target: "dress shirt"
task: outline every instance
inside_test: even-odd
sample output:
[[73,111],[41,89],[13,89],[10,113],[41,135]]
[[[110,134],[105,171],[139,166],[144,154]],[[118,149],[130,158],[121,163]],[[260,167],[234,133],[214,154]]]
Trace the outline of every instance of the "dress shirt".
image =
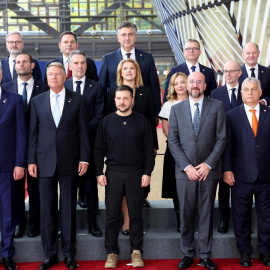
[[[250,71],[251,66],[250,68],[246,63],[245,66],[247,71],[248,77],[251,77],[251,69]],[[255,76],[258,80],[258,72],[259,74],[258,69],[258,64],[255,64],[257,65],[253,68],[255,68],[254,72],[255,74]]]
[[230,102],[231,102],[231,98],[232,90],[230,89],[235,88],[235,92],[234,90],[236,101],[237,101],[238,94],[239,84],[238,84],[234,87],[232,87],[227,84],[226,85],[228,92]]
[[[33,77],[30,77],[32,78],[27,81],[26,80],[27,86],[26,84],[27,100],[27,104],[29,103],[32,93],[34,85],[34,81]],[[23,95],[23,91],[24,85],[23,86],[24,81],[22,81],[18,76],[17,80],[18,90],[18,94]]]
[[192,73],[192,71],[191,67],[193,66],[197,67],[195,69],[195,72],[200,72],[199,63],[198,62],[194,65],[190,64],[187,60],[186,62],[187,66],[190,73]]
[[75,77],[71,77],[73,78],[73,91],[76,92],[76,88],[77,86],[76,81],[81,81],[82,83],[80,85],[80,94],[83,95],[83,92],[85,84],[85,75],[84,77],[80,79],[76,79]]
[[257,107],[252,108],[248,106],[245,103],[244,105],[245,111],[247,115],[247,117],[251,127],[252,129],[252,113],[249,111],[252,109],[256,110],[255,113],[256,117],[259,123],[259,119],[260,109],[259,103],[255,106]]
[[1,100],[1,96],[2,90],[0,85],[0,87],[0,102]]
[[63,55],[63,64],[65,68],[66,73],[66,77],[68,73],[68,58]]
[[[127,58],[127,55],[125,55],[129,52],[127,52],[121,48],[122,58],[124,60],[128,59]],[[134,59],[135,60],[136,60],[135,55],[135,49],[133,46],[133,49],[128,53],[131,53],[130,58]]]
[[[58,93],[59,95],[58,100],[57,98],[58,102],[59,102],[61,115],[62,115],[65,99],[65,95],[66,91],[64,87],[63,90],[62,90]],[[55,95],[56,95],[51,89],[50,92],[50,98],[51,110],[53,114],[53,110],[55,101]]]
[[16,59],[14,57],[13,59],[10,55],[9,58],[9,68],[12,79],[13,79],[13,73],[14,65],[15,65],[13,61],[14,60]]
[[189,97],[190,108],[191,112],[192,122],[193,124],[194,114],[197,108],[195,105],[195,103],[199,103],[199,109],[200,115],[201,117],[202,107],[204,97],[202,94],[202,98],[198,101],[194,102],[196,101],[194,101]]

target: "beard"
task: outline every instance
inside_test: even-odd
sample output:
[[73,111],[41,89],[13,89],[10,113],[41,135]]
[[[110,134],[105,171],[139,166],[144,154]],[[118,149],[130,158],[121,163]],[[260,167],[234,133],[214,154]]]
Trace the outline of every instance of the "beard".
[[[204,93],[200,92],[200,89],[196,87],[194,87],[194,89],[193,87],[189,93],[190,96],[194,98],[199,98],[201,95],[202,97],[202,94]],[[193,94],[193,90],[198,90],[199,92],[195,94],[194,92]]]
[[130,110],[132,106],[132,105],[126,107],[122,109],[121,107],[122,103],[121,105],[117,106],[117,110],[123,113],[124,113]]
[[23,77],[26,76],[30,75],[32,73],[32,69],[30,72],[26,71],[20,71],[22,72],[18,71],[17,73],[18,75]]
[[18,55],[23,51],[17,50],[11,50],[8,52],[12,55]]

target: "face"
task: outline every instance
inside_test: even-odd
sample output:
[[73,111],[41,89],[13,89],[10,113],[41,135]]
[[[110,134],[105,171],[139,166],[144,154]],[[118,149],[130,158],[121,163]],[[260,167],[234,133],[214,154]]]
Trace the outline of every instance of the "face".
[[136,40],[136,33],[133,28],[121,28],[118,32],[118,41],[120,44],[122,49],[126,51],[126,52],[130,52],[133,48]]
[[131,111],[133,100],[133,96],[132,98],[129,91],[116,91],[115,98],[115,103],[118,111],[122,113],[125,113]]
[[189,75],[188,80],[187,86],[189,94],[194,100],[199,100],[203,95],[203,93],[206,87],[205,78],[203,74],[199,72],[194,72]]
[[246,44],[242,53],[242,56],[246,64],[251,67],[254,67],[257,63],[260,53],[260,52],[257,48],[255,44],[251,42],[250,42]]
[[64,87],[64,83],[66,79],[66,76],[61,68],[56,66],[52,66],[47,69],[47,78],[48,84],[53,91],[60,92]]
[[239,77],[241,76],[242,72],[237,63],[233,61],[230,61],[224,65],[224,75],[226,83],[228,83],[230,85],[237,85]]
[[122,76],[124,81],[135,81],[135,80],[137,73],[136,68],[134,64],[130,62],[127,62],[123,64],[121,71],[121,76]]
[[17,55],[21,53],[23,49],[24,45],[24,44],[20,35],[18,34],[12,34],[7,38],[6,45],[8,52],[11,54]]
[[199,44],[198,46],[197,42],[187,42],[184,47],[184,49],[183,53],[185,58],[188,62],[190,61],[194,62],[193,61],[197,62],[201,53],[200,49],[199,48]]
[[174,91],[176,92],[177,96],[182,96],[182,95],[186,96],[187,94],[187,81],[180,75],[176,77],[174,81]]
[[59,43],[59,47],[61,52],[63,53],[65,57],[68,57],[69,53],[77,49],[78,47],[78,43],[76,41],[75,37],[72,35],[66,34],[68,35],[64,35]]
[[259,102],[260,98],[260,97],[262,94],[262,90],[260,90],[258,84],[255,82],[245,82],[242,86],[241,94],[242,96],[243,103],[244,103],[250,107],[254,108]]
[[79,79],[83,78],[86,72],[87,66],[86,60],[84,56],[82,55],[73,55],[71,61],[72,61],[69,65],[70,70],[72,70],[72,75]]
[[29,56],[27,55],[22,54],[17,56],[16,59],[15,69],[18,75],[21,76],[27,76],[32,74],[32,69],[33,69],[35,64],[30,62]]

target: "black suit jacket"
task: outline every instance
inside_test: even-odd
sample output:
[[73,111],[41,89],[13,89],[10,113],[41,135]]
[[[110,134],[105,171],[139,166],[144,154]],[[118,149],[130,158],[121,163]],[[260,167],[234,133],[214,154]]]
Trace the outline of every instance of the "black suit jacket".
[[84,97],[74,92],[72,92],[66,89],[65,101],[61,118],[58,127],[55,126],[51,110],[50,101],[50,91],[41,94],[32,99],[31,104],[31,121],[29,131],[28,164],[37,164],[38,172],[38,177],[52,177],[57,169],[60,175],[75,176],[78,172],[78,165],[80,161],[89,162],[90,152],[90,148],[88,136],[87,119],[88,121],[87,112],[86,101]]
[[[97,69],[95,63],[92,59],[88,58],[86,58],[87,65],[86,76],[87,77],[92,80],[97,81],[98,81]],[[47,79],[47,75],[46,71],[48,66],[53,62],[58,62],[62,64],[63,64],[63,56],[61,56],[57,58],[50,61],[46,63],[45,70],[44,80],[44,84],[48,85]]]

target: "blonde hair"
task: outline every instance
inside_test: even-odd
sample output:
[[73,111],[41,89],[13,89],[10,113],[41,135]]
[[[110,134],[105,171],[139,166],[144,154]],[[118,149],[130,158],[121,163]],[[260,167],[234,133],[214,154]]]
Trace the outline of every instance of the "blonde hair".
[[166,98],[168,101],[172,101],[176,99],[177,99],[177,94],[174,89],[174,83],[175,79],[179,76],[182,76],[187,83],[188,78],[186,74],[182,72],[176,72],[171,78],[169,84],[168,90],[168,94],[167,94]]
[[117,78],[117,82],[116,80],[117,86],[119,86],[123,85],[123,78],[121,74],[121,73],[124,63],[131,63],[135,66],[136,70],[136,74],[135,83],[136,88],[142,87],[143,86],[143,82],[140,68],[138,62],[131,58],[127,58],[129,59],[122,60],[119,64],[117,68],[117,73],[116,71]]
[[50,63],[46,70],[46,72],[47,72],[49,68],[53,66],[58,67],[62,70],[63,74],[66,75],[65,67],[59,62],[53,62],[51,63]]

